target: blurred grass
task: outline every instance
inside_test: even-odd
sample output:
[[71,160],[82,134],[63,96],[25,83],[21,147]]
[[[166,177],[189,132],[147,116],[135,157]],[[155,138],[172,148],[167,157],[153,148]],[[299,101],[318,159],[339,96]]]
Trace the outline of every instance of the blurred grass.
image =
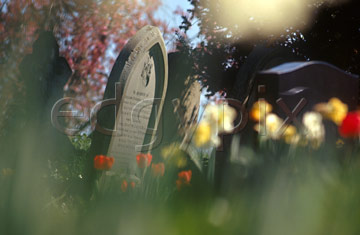
[[[299,150],[290,152],[286,146],[277,145],[277,150],[273,152],[265,147],[255,153],[252,149],[233,148],[232,159],[227,167],[220,192],[213,189],[213,185],[203,180],[198,180],[196,173],[190,187],[180,191],[176,191],[174,178],[165,178],[163,182],[173,182],[172,190],[160,189],[160,194],[150,197],[145,197],[138,193],[111,191],[95,196],[88,200],[75,193],[71,188],[82,182],[78,175],[81,170],[81,157],[86,153],[79,151],[70,165],[57,169],[58,178],[50,177],[55,170],[42,162],[42,158],[37,157],[37,152],[31,134],[21,136],[21,153],[15,169],[2,171],[0,179],[0,226],[0,234],[27,234],[31,235],[54,234],[126,234],[247,234],[271,235],[286,234],[317,234],[360,234],[360,163],[356,146],[350,144],[340,150],[327,146],[318,151]],[[83,143],[89,144],[82,139]]]

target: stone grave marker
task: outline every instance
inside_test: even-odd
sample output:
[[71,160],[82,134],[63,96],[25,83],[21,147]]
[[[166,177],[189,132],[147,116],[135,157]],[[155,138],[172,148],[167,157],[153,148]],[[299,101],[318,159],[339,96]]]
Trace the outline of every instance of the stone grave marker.
[[71,69],[65,58],[59,55],[59,46],[53,33],[49,31],[40,31],[39,35],[33,44],[31,53],[26,55],[21,61],[19,65],[19,80],[23,85],[23,91],[14,97],[14,100],[3,113],[10,117],[4,120],[1,124],[0,145],[4,157],[0,161],[0,165],[2,165],[2,161],[6,161],[10,168],[15,168],[21,154],[19,146],[23,146],[21,137],[27,132],[31,132],[33,144],[28,144],[38,156],[42,156],[42,162],[47,162],[48,159],[54,160],[63,159],[67,159],[73,154],[73,147],[67,136],[59,132],[51,123],[51,117],[52,109],[57,100],[61,99],[64,95],[64,87],[72,73]]
[[166,49],[160,30],[158,28],[150,26],[145,26],[133,37],[129,41],[121,52],[114,65],[109,78],[101,107],[97,115],[97,122],[92,144],[91,151],[92,156],[102,154],[116,158],[112,169],[117,172],[134,173],[136,165],[136,155],[140,152],[147,153],[158,144],[161,140],[162,135],[160,119],[167,88],[168,78],[168,65]]
[[[273,112],[284,120],[289,120],[289,124],[296,125],[302,122],[303,116],[306,112],[313,111],[316,104],[328,102],[331,98],[336,97],[348,106],[349,111],[355,110],[359,103],[359,76],[348,73],[326,62],[314,61],[308,62],[289,62],[258,73],[255,79],[255,84],[251,95],[250,96],[249,108],[251,108],[253,103],[260,98],[263,98],[273,106]],[[338,127],[330,121],[324,120],[326,140],[331,142],[336,141],[339,136]],[[243,135],[251,135],[252,127],[252,123],[244,129]],[[255,138],[249,138],[252,142]],[[247,144],[253,144],[248,142]]]
[[358,104],[359,98],[359,80],[358,76],[347,73],[332,65],[324,62],[311,61],[309,62],[296,62],[286,63],[265,71],[259,72],[256,78],[256,86],[254,89],[256,96],[264,98],[273,105],[275,111],[282,119],[287,117],[283,110],[277,103],[279,99],[283,100],[290,110],[294,109],[303,98],[304,100],[304,107],[299,113],[297,117],[300,121],[304,112],[311,111],[316,104],[323,102],[328,102],[331,97],[336,97],[348,105],[349,110],[355,110]]

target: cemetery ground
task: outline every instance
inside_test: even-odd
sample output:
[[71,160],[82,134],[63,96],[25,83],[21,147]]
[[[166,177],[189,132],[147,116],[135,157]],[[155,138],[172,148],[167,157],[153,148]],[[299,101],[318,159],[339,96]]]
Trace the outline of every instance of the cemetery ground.
[[[209,45],[201,44],[190,52],[184,43],[176,52],[167,52],[161,28],[138,22],[141,27],[125,41],[121,41],[121,51],[110,64],[112,68],[105,80],[97,73],[102,65],[98,59],[108,45],[106,29],[95,41],[97,46],[86,48],[85,44],[80,45],[89,57],[79,57],[73,61],[61,53],[61,44],[54,32],[60,28],[50,14],[42,19],[51,23],[37,32],[29,50],[14,65],[15,83],[0,83],[0,100],[6,99],[10,102],[0,119],[0,235],[31,235],[64,234],[68,235],[117,234],[125,235],[140,234],[194,234],[297,235],[360,234],[360,144],[359,75],[350,71],[357,71],[357,43],[342,39],[342,35],[334,33],[335,40],[325,40],[330,44],[301,57],[290,49],[305,36],[316,41],[321,34],[322,22],[317,20],[314,35],[296,32],[294,38],[286,38],[288,45],[260,39],[249,51],[245,44],[238,46],[246,51],[246,60],[241,64],[220,61],[236,50],[214,37],[207,37]],[[47,9],[71,22],[70,13],[67,19],[62,12],[72,11],[88,15],[86,1],[62,1],[63,5],[28,2],[35,9]],[[224,89],[201,104],[203,88],[207,86],[213,92],[215,82],[211,77],[219,75],[219,65],[234,66],[222,74],[234,74],[232,84],[221,83]],[[212,32],[215,19],[205,17],[216,15],[206,1],[190,1],[194,6],[193,14],[205,22],[203,26]],[[310,58],[331,48],[336,40],[342,40],[334,53],[345,51],[338,57],[325,56],[319,61]],[[263,19],[274,22],[270,13],[263,18],[237,19],[247,21],[250,34],[258,34],[253,29]],[[100,12],[123,6],[110,1],[95,1]],[[5,1],[9,7],[0,7],[0,13],[8,13],[7,21],[13,16],[12,12],[21,2],[13,5]],[[93,82],[103,83],[105,90],[101,98],[95,97]],[[324,14],[332,19],[346,16],[340,8],[332,14],[330,5]],[[119,24],[123,18],[114,13],[114,27],[121,28]],[[97,18],[91,18],[97,29],[104,30],[103,22],[97,24]],[[354,1],[348,1],[347,10],[353,12],[353,7]],[[265,12],[248,7],[256,16]],[[83,113],[81,107],[89,104],[93,105]],[[85,34],[79,36],[83,43],[87,42]],[[64,87],[72,87],[70,92],[64,94]],[[202,66],[207,68],[207,74],[200,73]],[[348,44],[351,48],[352,57],[345,48]],[[225,8],[231,8],[232,4],[224,4]],[[183,16],[184,24],[191,25]],[[179,44],[187,40],[180,37]],[[350,68],[345,70],[342,61]],[[235,53],[241,60],[245,58]]]

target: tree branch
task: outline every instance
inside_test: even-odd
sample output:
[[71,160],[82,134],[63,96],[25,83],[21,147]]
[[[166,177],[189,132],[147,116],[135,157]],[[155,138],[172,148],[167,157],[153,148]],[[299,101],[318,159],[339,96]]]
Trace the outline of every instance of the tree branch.
[[4,7],[8,2],[8,0],[3,1],[5,2],[0,6],[0,13],[1,13]]

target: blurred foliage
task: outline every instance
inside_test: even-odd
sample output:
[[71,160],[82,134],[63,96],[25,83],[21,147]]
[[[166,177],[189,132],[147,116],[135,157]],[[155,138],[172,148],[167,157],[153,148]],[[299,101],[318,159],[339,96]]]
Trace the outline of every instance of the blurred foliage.
[[[71,159],[54,165],[49,160],[50,175],[45,174],[39,162],[23,157],[17,169],[2,169],[0,179],[0,230],[1,234],[119,234],[287,234],[358,234],[360,230],[358,221],[360,208],[360,187],[358,183],[360,179],[360,144],[357,138],[341,139],[341,146],[332,138],[315,149],[310,145],[288,144],[284,138],[260,138],[253,147],[240,145],[238,136],[234,137],[229,151],[230,157],[226,164],[220,187],[216,188],[213,181],[214,167],[214,153],[205,148],[195,151],[182,143],[174,143],[164,148],[161,156],[141,155],[146,156],[145,163],[138,160],[138,172],[134,175],[120,174],[116,171],[97,170],[97,178],[96,187],[92,195],[84,196],[81,190],[83,184],[82,175],[90,140],[85,134],[71,138],[76,150]],[[183,158],[187,160],[178,165],[178,161]],[[200,167],[195,163],[200,158]]]
[[163,21],[154,18],[154,13],[161,4],[161,0],[147,0],[137,1],[123,0],[119,1],[103,0],[46,0],[42,1],[36,0],[0,0],[0,106],[2,110],[0,114],[0,128],[10,119],[12,113],[8,111],[9,107],[18,102],[17,97],[23,95],[23,82],[19,77],[19,64],[26,54],[31,53],[31,47],[41,31],[49,31],[54,33],[60,49],[60,56],[65,57],[73,73],[70,80],[65,87],[66,95],[78,99],[72,104],[73,108],[84,113],[84,117],[72,120],[74,125],[88,122],[91,109],[103,96],[108,76],[117,56],[129,38],[133,36],[139,29],[148,24],[158,26],[164,34],[165,39],[171,31]]
[[[360,188],[358,182],[360,178],[359,170],[360,162],[358,158],[359,150],[348,144],[340,151],[328,146],[318,151],[311,151],[300,148],[296,154],[288,154],[288,147],[276,142],[277,151],[274,152],[272,147],[263,149],[259,152],[242,148],[232,151],[232,155],[240,157],[246,155],[248,161],[230,161],[221,192],[214,192],[211,185],[201,180],[192,180],[191,187],[180,191],[174,190],[168,191],[162,185],[167,181],[175,187],[175,179],[167,174],[160,182],[159,194],[151,194],[148,187],[147,194],[139,194],[136,187],[133,191],[128,185],[127,191],[113,190],[121,186],[114,181],[110,190],[98,194],[89,201],[73,196],[64,196],[65,189],[56,196],[36,197],[28,198],[29,193],[25,193],[10,202],[19,205],[29,205],[19,210],[13,207],[1,216],[1,221],[5,226],[2,234],[148,234],[296,234],[357,234],[359,230]],[[11,175],[2,174],[0,181],[3,190],[15,175],[20,180],[19,172],[15,172]],[[36,182],[43,187],[34,187],[38,190],[53,183],[41,180]],[[1,199],[7,191],[1,190]],[[156,180],[147,184],[156,185]],[[1,200],[1,206],[6,205]],[[44,189],[37,192],[43,193]]]
[[85,134],[81,134],[79,135],[75,135],[77,136],[70,137],[72,143],[77,150],[83,150],[85,151],[89,149],[91,145],[91,138],[90,138]]

